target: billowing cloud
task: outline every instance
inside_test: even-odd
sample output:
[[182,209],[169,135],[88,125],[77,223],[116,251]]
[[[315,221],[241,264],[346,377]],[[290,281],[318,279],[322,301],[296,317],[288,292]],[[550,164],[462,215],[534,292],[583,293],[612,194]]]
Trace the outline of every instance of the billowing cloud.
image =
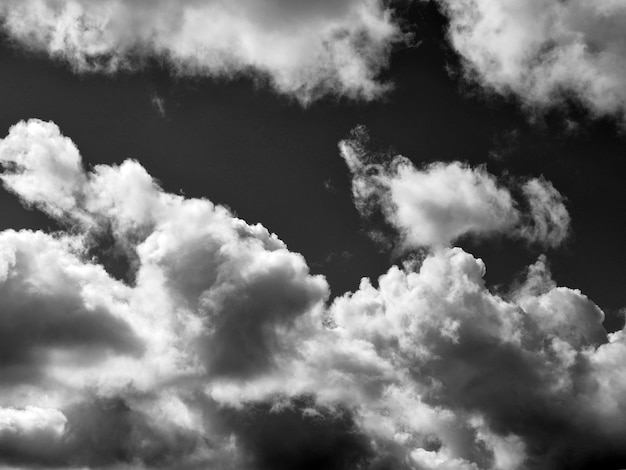
[[[191,417],[187,401],[194,401],[207,377],[247,378],[276,368],[276,354],[290,354],[294,347],[282,334],[303,327],[301,317],[316,317],[329,291],[322,277],[311,276],[302,257],[288,251],[282,242],[260,225],[251,226],[207,200],[190,200],[164,193],[137,162],[128,161],[119,166],[96,166],[91,173],[84,172],[78,150],[53,124],[34,120],[17,124],[0,144],[0,161],[5,170],[1,178],[6,188],[16,193],[25,204],[39,208],[72,230],[65,234],[5,231],[0,235],[1,343],[2,395],[5,406],[24,411],[33,402],[43,409],[57,410],[68,418],[60,446],[47,463],[61,466],[124,463],[161,464],[181,452],[175,467],[189,457],[204,462],[216,458],[218,443],[207,445],[198,409]],[[105,263],[113,255],[126,257],[131,270],[129,284],[112,278],[96,260]],[[113,254],[96,249],[103,237],[113,237]],[[38,462],[22,445],[24,462]]]
[[326,94],[370,100],[378,96],[389,87],[378,80],[378,74],[387,63],[391,46],[403,37],[390,9],[380,0],[349,0],[331,1],[239,0],[226,2],[215,0],[182,0],[174,2],[162,0],[4,0],[0,4],[2,27],[13,39],[28,48],[47,52],[50,56],[69,62],[75,70],[113,72],[122,69],[135,69],[154,59],[168,63],[177,74],[222,77],[251,74],[270,83],[278,92],[293,96],[305,104]]
[[626,6],[621,2],[606,0],[590,2],[582,0],[540,0],[531,2],[475,0],[438,0],[450,20],[449,37],[453,47],[461,56],[468,76],[496,92],[517,94],[525,104],[533,106],[549,106],[562,103],[565,98],[575,97],[595,115],[617,115],[623,118],[626,111],[626,49],[623,32],[626,25]]
[[[503,185],[483,167],[472,168],[460,162],[430,164],[421,169],[416,168],[408,158],[396,156],[383,162],[367,149],[367,136],[365,128],[359,127],[353,131],[352,138],[340,143],[340,151],[352,174],[352,190],[357,209],[366,217],[381,212],[385,219],[398,233],[402,249],[436,246],[449,246],[452,242],[465,235],[486,236],[497,234],[507,234],[548,246],[558,246],[568,235],[570,219],[564,204],[564,199],[551,183],[542,178],[534,178],[522,183],[514,182],[511,190]],[[518,203],[511,191],[522,193]],[[520,205],[529,206],[525,211]]]
[[[85,172],[77,148],[51,123],[34,120],[17,124],[0,143],[3,184],[27,205],[44,211],[66,228],[56,233],[7,230],[0,235],[0,465],[10,468],[210,468],[246,470],[309,469],[492,470],[580,468],[612,462],[624,463],[626,340],[623,330],[609,335],[602,326],[603,311],[578,290],[556,286],[544,256],[528,269],[525,279],[505,294],[493,294],[484,282],[485,263],[459,248],[434,245],[421,261],[390,268],[376,283],[364,278],[357,290],[328,301],[329,289],[324,277],[311,275],[303,258],[260,225],[250,225],[205,199],[188,199],[164,192],[137,162],[127,161],[118,166],[99,165]],[[517,188],[529,198],[526,216],[553,223],[560,213],[536,209],[557,195],[548,183],[539,179],[540,185]],[[125,257],[129,272],[119,280],[106,271],[112,256]],[[503,190],[493,181],[493,194]]]
[[555,286],[543,257],[529,269],[526,281],[505,296],[494,295],[484,284],[485,264],[459,248],[443,248],[430,253],[418,267],[392,268],[374,284],[365,278],[357,291],[337,298],[328,309],[330,326],[312,336],[300,338],[302,355],[284,361],[282,367],[261,378],[246,381],[216,380],[208,388],[211,397],[235,408],[284,396],[316,395],[319,406],[337,406],[337,402],[352,409],[360,428],[375,444],[378,455],[371,463],[409,469],[539,469],[588,468],[613,462],[623,462],[626,457],[619,444],[624,432],[623,399],[619,393],[625,370],[614,361],[624,353],[624,332],[608,335],[602,325],[604,313],[578,290]]

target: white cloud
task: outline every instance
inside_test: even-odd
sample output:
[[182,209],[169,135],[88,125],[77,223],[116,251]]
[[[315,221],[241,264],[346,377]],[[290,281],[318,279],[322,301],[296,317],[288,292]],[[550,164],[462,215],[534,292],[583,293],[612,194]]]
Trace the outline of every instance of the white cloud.
[[49,410],[33,407],[27,407],[21,410],[12,408],[0,408],[0,433],[31,434],[41,431],[48,432],[55,435],[60,435],[63,433],[67,420],[65,416],[56,410]]
[[[250,225],[205,199],[187,199],[163,192],[137,161],[83,171],[76,149],[53,124],[33,120],[14,126],[0,143],[4,186],[69,227],[58,233],[3,231],[0,240],[0,465],[48,468],[202,468],[247,469],[321,467],[516,470],[533,461],[542,469],[560,468],[568,457],[583,462],[592,455],[624,458],[622,438],[625,432],[626,346],[624,331],[608,335],[602,326],[603,312],[579,291],[555,285],[543,257],[529,269],[526,281],[505,296],[493,294],[484,283],[485,263],[458,248],[436,247],[418,264],[391,268],[374,283],[364,278],[355,293],[346,293],[328,304],[328,285],[323,277],[310,275],[304,259],[260,225]],[[127,282],[114,279],[98,261],[107,261],[97,246],[104,234],[113,237],[115,247],[130,260],[134,276]],[[67,167],[72,169],[64,187],[53,184]]]
[[356,206],[365,217],[380,210],[385,218],[398,232],[402,249],[413,249],[426,246],[450,246],[452,242],[465,235],[486,236],[497,234],[507,234],[552,247],[558,246],[568,235],[570,218],[564,203],[564,199],[551,183],[542,178],[530,179],[523,184],[517,183],[510,185],[524,195],[520,202],[529,206],[527,211],[520,210],[519,205],[510,190],[482,167],[473,168],[459,162],[430,164],[421,169],[416,168],[410,160],[398,155],[387,161],[377,162],[375,156],[366,148],[367,136],[363,128],[357,128],[353,133],[353,138],[340,142],[340,151],[352,174],[352,191]]
[[304,1],[266,0],[261,1],[239,0],[226,2],[215,0],[148,1],[138,0],[3,0],[0,9],[4,29],[11,37],[29,48],[47,52],[53,57],[68,61],[75,70],[112,72],[121,69],[136,69],[152,57],[168,62],[178,74],[226,77],[252,73],[261,78],[267,78],[277,91],[293,96],[305,103],[327,94],[373,100],[389,87],[377,80],[377,75],[387,63],[391,46],[403,38],[391,12],[378,0]]
[[10,135],[3,140],[0,150],[0,165],[11,167],[12,171],[4,173],[1,177],[6,188],[18,194],[25,203],[32,205],[44,205],[46,210],[57,216],[73,207],[76,203],[78,192],[83,183],[84,176],[81,166],[81,159],[77,149],[71,140],[62,136],[56,126],[36,125],[29,126],[24,121],[12,128]]
[[595,116],[616,114],[623,117],[626,110],[626,49],[623,32],[626,25],[626,7],[623,3],[612,0],[589,1],[575,0],[565,2],[557,0],[540,0],[531,2],[475,0],[439,0],[450,20],[449,36],[453,46],[462,58],[468,75],[489,88],[501,93],[515,93],[529,106],[559,104],[565,96],[576,96]]
[[264,376],[242,381],[220,379],[209,385],[208,394],[221,403],[246,409],[244,405],[284,397],[315,396],[321,406],[346,406],[353,409],[362,430],[398,462],[406,462],[406,468],[443,469],[453,468],[513,470],[526,468],[528,461],[537,462],[538,468],[558,468],[573,454],[581,463],[592,454],[625,457],[615,444],[624,430],[623,399],[617,393],[625,385],[623,368],[614,362],[625,352],[622,335],[610,337],[602,327],[603,312],[579,291],[554,285],[543,259],[529,269],[529,279],[506,298],[491,293],[484,284],[485,264],[459,248],[444,248],[428,255],[418,270],[394,267],[378,279],[377,288],[366,278],[357,291],[337,298],[328,309],[333,327],[298,337],[300,354],[281,358],[281,367]]
[[565,206],[563,197],[550,182],[541,177],[531,179],[524,183],[521,188],[529,208],[527,216],[530,220],[521,229],[521,235],[530,240],[541,240],[545,245],[555,247],[564,241],[568,237],[570,226],[570,216]]
[[[596,358],[603,349],[622,351],[621,340],[611,344],[602,326],[603,313],[579,291],[554,286],[545,270],[539,290],[538,270],[546,269],[539,265],[531,269],[531,279],[508,299],[490,293],[483,282],[484,264],[458,248],[440,250],[428,256],[417,272],[392,268],[378,280],[376,289],[366,279],[354,294],[347,294],[335,301],[331,309],[338,333],[344,337],[374,345],[377,356],[392,363],[397,375],[392,379],[409,399],[403,406],[395,407],[396,397],[379,395],[374,406],[381,410],[392,435],[408,434],[403,441],[413,457],[427,468],[522,468],[527,457],[541,460],[540,468],[559,468],[546,454],[535,455],[536,450],[547,443],[553,450],[557,461],[586,439],[594,440],[613,425],[621,429],[622,413],[604,422],[594,408],[603,402],[592,382],[604,380],[605,371],[595,366],[587,368],[589,357]],[[430,410],[413,421],[407,410]],[[423,436],[429,436],[436,452],[430,450]],[[544,434],[550,426],[556,433]],[[581,423],[592,423],[588,429]],[[594,441],[599,450],[603,445]]]
[[[274,355],[294,349],[282,334],[298,328],[301,317],[316,316],[329,292],[324,278],[310,275],[302,256],[289,252],[281,241],[260,225],[249,225],[208,201],[165,194],[139,164],[130,160],[119,166],[96,166],[91,173],[84,172],[77,149],[53,124],[33,120],[15,125],[0,143],[4,185],[32,205],[74,228],[63,236],[28,231],[0,233],[0,287],[2,294],[0,337],[0,388],[8,406],[19,408],[44,404],[67,415],[68,423],[59,449],[48,459],[56,465],[98,465],[112,463],[111,459],[163,466],[172,458],[182,465],[188,455],[206,464],[219,458],[217,451],[203,443],[204,426],[191,421],[179,422],[181,414],[210,381],[219,377],[245,379],[276,367]],[[103,267],[88,260],[106,230],[110,232],[120,253],[129,258],[135,270],[133,286],[111,278]],[[44,461],[20,447],[24,463]],[[218,432],[210,439],[228,439]],[[120,425],[132,436],[118,433]],[[72,177],[60,179],[58,175],[71,173]],[[175,400],[176,407],[162,406]],[[80,458],[71,457],[80,449]]]

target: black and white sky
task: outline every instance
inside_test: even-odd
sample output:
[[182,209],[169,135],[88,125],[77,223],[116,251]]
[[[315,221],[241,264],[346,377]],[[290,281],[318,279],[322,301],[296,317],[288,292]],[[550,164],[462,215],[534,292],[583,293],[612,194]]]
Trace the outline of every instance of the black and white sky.
[[626,468],[626,223],[622,222],[626,198],[626,4],[609,0],[0,0],[0,469],[431,470],[570,470]]

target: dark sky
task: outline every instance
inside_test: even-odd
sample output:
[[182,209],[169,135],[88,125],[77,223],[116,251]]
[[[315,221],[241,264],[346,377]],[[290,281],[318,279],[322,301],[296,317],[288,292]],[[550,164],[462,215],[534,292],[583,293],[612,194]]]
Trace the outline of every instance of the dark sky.
[[[117,42],[98,56],[76,52],[72,28],[100,28],[80,17],[33,13],[23,5],[52,5],[42,0],[0,0],[0,345],[0,468],[50,468],[272,470],[573,470],[626,467],[625,336],[626,226],[623,222],[626,126],[623,8],[613,18],[573,0],[561,19],[562,2],[525,3],[455,2],[342,0],[345,10],[326,2],[285,4],[282,0],[233,0],[234,11],[213,0],[118,2],[113,19],[103,27]],[[561,195],[570,218],[568,237],[538,231],[526,184],[531,181],[561,197],[539,204],[538,212],[562,209]],[[405,208],[412,218],[426,214],[423,225],[453,231],[458,224],[482,222],[433,242],[415,241],[420,228],[400,219]],[[447,192],[442,175],[457,168],[459,194],[467,177],[474,177],[466,202]],[[429,195],[414,187],[394,201],[393,187],[407,177],[433,184]],[[505,68],[518,51],[518,44],[542,43],[533,57]],[[353,56],[366,61],[357,85],[333,74],[354,70]],[[97,0],[61,0],[57,3],[100,14]],[[544,28],[534,27],[556,17],[580,35]],[[197,40],[209,51],[191,59],[178,49]],[[63,146],[58,130],[77,144],[84,166]],[[249,40],[244,52],[229,49],[237,35]],[[383,83],[394,85],[384,94],[366,91]],[[388,38],[390,25],[402,32],[403,40]],[[385,5],[393,7],[393,16],[376,16]],[[494,30],[480,30],[482,20],[496,24]],[[333,35],[315,28],[334,24]],[[517,205],[506,208],[507,193]]]
[[[74,140],[88,164],[119,163],[128,158],[138,159],[166,190],[225,204],[246,221],[263,224],[308,260],[314,271],[327,275],[334,296],[356,288],[362,276],[377,277],[387,269],[391,256],[370,240],[351,201],[349,175],[336,147],[357,123],[366,125],[379,148],[404,155],[419,165],[423,162],[461,160],[474,165],[485,164],[494,175],[545,176],[567,198],[574,235],[561,247],[548,253],[556,282],[580,289],[605,310],[609,329],[622,327],[617,311],[626,304],[626,295],[620,287],[626,282],[625,249],[619,242],[626,233],[618,215],[626,200],[621,182],[626,166],[622,152],[626,143],[622,129],[611,119],[591,119],[574,102],[566,109],[524,112],[514,97],[501,97],[462,81],[459,61],[445,40],[446,21],[433,3],[412,5],[403,9],[414,36],[411,44],[394,52],[386,75],[396,88],[381,100],[369,103],[328,97],[305,108],[248,78],[233,81],[178,77],[157,63],[138,73],[119,72],[113,75],[74,74],[65,63],[51,62],[45,55],[26,52],[5,36],[0,47],[0,127],[6,130],[19,120],[33,117],[53,121]],[[491,285],[507,284],[542,252],[541,248],[528,249],[517,241],[461,242],[485,260]],[[45,227],[52,224],[36,212],[25,212],[13,196],[2,192],[2,228]],[[155,96],[163,99],[166,115],[162,118],[152,101]]]

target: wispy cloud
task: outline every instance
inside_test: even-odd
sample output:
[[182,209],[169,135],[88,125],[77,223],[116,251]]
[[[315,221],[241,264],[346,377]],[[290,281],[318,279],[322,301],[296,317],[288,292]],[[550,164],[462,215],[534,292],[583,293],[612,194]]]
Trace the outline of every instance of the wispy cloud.
[[161,117],[164,118],[166,117],[165,99],[157,94],[155,93],[154,93],[151,98],[151,103],[154,108]]
[[626,114],[626,47],[622,37],[626,23],[626,6],[621,2],[604,0],[593,2],[578,0],[564,2],[557,0],[541,0],[532,2],[476,0],[438,0],[450,20],[449,37],[454,48],[460,54],[468,77],[497,92],[517,95],[523,103],[532,106],[552,106],[560,104],[567,98],[575,98],[594,115],[616,115],[623,119]]
[[307,103],[326,94],[367,100],[376,98],[389,87],[378,80],[378,74],[387,63],[391,46],[404,38],[390,11],[378,0],[348,0],[315,2],[272,0],[237,0],[226,2],[214,0],[147,1],[142,0],[5,0],[0,5],[0,16],[3,28],[12,38],[28,48],[45,51],[53,57],[67,61],[77,71],[93,71],[112,72],[122,69],[136,69],[151,59],[166,61],[177,74],[228,77],[251,74],[262,81],[268,81],[275,90]]

